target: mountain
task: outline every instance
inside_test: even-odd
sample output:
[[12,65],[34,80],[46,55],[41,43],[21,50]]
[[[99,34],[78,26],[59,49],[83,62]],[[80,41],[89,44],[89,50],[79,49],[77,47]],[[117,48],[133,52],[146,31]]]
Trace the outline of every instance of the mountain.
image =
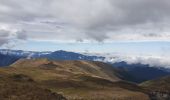
[[153,100],[170,100],[170,76],[164,76],[166,77],[162,77],[157,79],[151,80],[144,82],[141,84],[140,85],[145,88],[149,90],[147,91],[150,91],[150,98],[151,96]]
[[[126,74],[128,74],[128,76],[126,79],[130,81],[136,82],[139,83],[149,80],[155,79],[161,77],[165,76],[170,75],[170,73],[168,69],[159,67],[151,67],[147,64],[139,64],[141,63],[133,64],[127,64],[127,63],[123,61],[121,62],[113,63],[112,65],[115,67],[119,68],[126,71]],[[130,76],[132,77],[128,78]]]
[[7,66],[13,63],[19,59],[21,58],[17,56],[7,55],[0,54],[0,66]]
[[43,55],[45,55],[51,53],[50,51],[42,52],[34,51],[30,51],[16,50],[2,49],[0,49],[0,54],[9,55],[21,57],[37,57]]
[[84,55],[79,53],[69,52],[61,50],[57,51],[50,53],[46,55],[42,55],[37,58],[47,58],[53,60],[81,60],[96,61],[98,60],[102,61],[106,58],[105,57],[99,56],[92,56]]
[[85,60],[94,61],[98,60],[102,61],[106,58],[105,57],[99,56],[94,56],[84,55],[79,53],[71,52],[60,50],[54,52],[46,51],[47,52],[30,51],[16,50],[0,49],[0,54],[6,55],[10,55],[15,56],[29,58],[46,58],[54,60]]
[[45,58],[53,60],[81,60],[96,61],[102,61],[106,58],[105,57],[99,56],[92,56],[84,55],[79,53],[69,52],[61,50],[53,52],[48,52],[50,51],[44,52],[40,52],[30,51],[14,50],[0,49],[0,54],[6,56],[8,56],[9,58],[9,56],[14,58],[15,57],[19,58],[15,60],[11,60],[13,61],[7,59],[7,63],[5,60],[6,60],[5,58],[2,62],[1,60],[0,63],[4,63],[2,64],[0,64],[0,66],[5,66],[3,65],[7,66],[11,64],[20,58],[34,59],[35,58]]
[[70,100],[81,100],[79,99],[86,100],[111,100],[115,99],[126,100],[132,99],[133,100],[149,100],[149,96],[147,95],[145,90],[140,87],[136,84],[132,83],[122,80],[122,76],[119,69],[115,68],[112,67],[112,65],[96,61],[63,60],[58,60],[38,59],[20,59],[9,67],[5,68],[0,68],[0,73],[4,73],[8,75],[21,74],[30,77],[36,84],[57,94],[60,93],[65,97]]
[[39,57],[41,55],[45,55],[51,52],[39,52],[29,51],[15,50],[1,49],[0,50],[0,67],[12,65],[11,64],[22,58],[29,58],[27,59]]

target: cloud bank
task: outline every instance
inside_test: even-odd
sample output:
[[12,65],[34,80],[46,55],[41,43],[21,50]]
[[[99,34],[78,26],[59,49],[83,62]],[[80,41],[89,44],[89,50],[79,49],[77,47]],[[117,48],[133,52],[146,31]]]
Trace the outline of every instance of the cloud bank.
[[126,62],[129,64],[142,64],[149,65],[151,67],[158,67],[162,68],[160,67],[166,68],[170,68],[170,64],[169,60],[170,62],[170,57],[155,56],[151,56],[143,55],[145,56],[137,55],[123,55],[121,54],[117,55],[113,55],[109,54],[111,55],[102,55],[106,57],[104,61],[107,62],[113,63],[125,61]]
[[[75,41],[79,42],[88,41],[97,41],[101,42],[105,41],[126,40],[170,40],[170,9],[170,1],[168,0],[107,0],[47,0],[0,0],[0,27],[4,27],[4,25],[10,26],[13,29],[20,32],[15,34],[20,36],[14,36],[23,39],[26,35],[30,40],[45,41]],[[6,30],[2,29],[0,33],[0,44],[8,43],[9,39],[11,36],[11,30]],[[21,36],[20,31],[24,30],[24,32]]]

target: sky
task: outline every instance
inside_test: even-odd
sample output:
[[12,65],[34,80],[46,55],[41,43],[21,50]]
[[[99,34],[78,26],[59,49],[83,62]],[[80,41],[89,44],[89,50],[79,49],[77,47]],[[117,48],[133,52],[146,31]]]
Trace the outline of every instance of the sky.
[[83,52],[101,52],[122,53],[144,55],[158,55],[162,56],[170,54],[170,1],[168,0],[102,0],[0,0],[0,48],[17,49],[25,50],[42,51],[46,51],[65,50]]

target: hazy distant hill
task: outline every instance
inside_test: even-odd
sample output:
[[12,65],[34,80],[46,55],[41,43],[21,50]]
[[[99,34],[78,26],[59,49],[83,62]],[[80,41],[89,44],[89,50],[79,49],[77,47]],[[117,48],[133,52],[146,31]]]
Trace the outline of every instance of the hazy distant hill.
[[[15,57],[19,58],[15,60],[15,59],[11,61],[10,59],[8,62],[2,61],[4,62],[0,61],[0,63],[3,63],[3,65],[8,65],[12,64],[12,63],[20,58],[26,58],[30,59],[37,58],[45,58],[53,60],[81,60],[96,61],[103,61],[105,57],[97,56],[92,56],[84,55],[79,53],[69,52],[61,50],[53,52],[41,52],[27,51],[17,50],[13,50],[1,49],[0,52],[1,55],[8,56],[9,58],[9,56],[14,58]],[[3,59],[5,57],[0,57],[1,58]],[[7,60],[9,59],[5,59],[3,60]]]
[[44,52],[27,51],[18,50],[14,50],[0,49],[0,54],[14,56],[22,57],[31,58],[46,58],[54,60],[87,60],[91,61],[100,60],[100,61],[104,60],[105,57],[99,56],[94,56],[84,55],[79,53],[71,52],[60,50],[53,52],[48,51]]
[[28,56],[33,57],[37,57],[41,55],[45,55],[51,53],[50,51],[41,52],[35,51],[30,51],[16,50],[2,49],[0,49],[0,54],[9,55],[23,57],[30,57]]
[[125,62],[119,62],[112,64],[114,67],[117,67],[121,69],[126,71],[129,76],[131,76],[129,79],[127,76],[127,80],[139,83],[142,82],[149,80],[154,79],[165,76],[170,75],[170,73],[168,69],[159,67],[150,67],[149,65],[145,64],[139,64],[141,63],[135,64],[128,64]]
[[0,66],[7,66],[11,64],[20,59],[21,58],[17,56],[7,55],[0,54]]
[[93,61],[98,60],[103,61],[105,57],[97,56],[90,56],[77,53],[64,51],[62,50],[58,51],[56,51],[48,54],[46,55],[41,55],[37,58],[47,58],[53,60],[84,60]]

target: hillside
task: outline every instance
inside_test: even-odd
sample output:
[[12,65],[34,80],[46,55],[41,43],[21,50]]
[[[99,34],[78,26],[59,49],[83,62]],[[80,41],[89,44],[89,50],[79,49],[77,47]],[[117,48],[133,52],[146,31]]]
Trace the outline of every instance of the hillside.
[[0,69],[0,73],[5,73],[9,75],[14,74],[22,74],[27,76],[33,79],[38,84],[43,87],[47,89],[49,89],[53,92],[63,94],[67,99],[72,100],[78,99],[89,100],[91,99],[96,100],[114,100],[112,99],[127,100],[131,99],[134,100],[149,100],[148,96],[143,89],[136,85],[122,80],[121,75],[117,69],[112,67],[111,65],[99,62],[87,61],[75,61],[63,60],[65,61],[60,60],[56,61],[45,59],[30,59],[32,60],[21,59],[7,68],[2,68]]
[[38,85],[34,80],[27,76],[22,74],[9,74],[11,75],[4,73],[0,73],[0,100],[66,100],[66,98],[59,94],[53,92]]
[[164,77],[157,79],[144,82],[140,85],[147,87],[148,87],[153,90],[165,90],[170,91],[170,76],[165,76],[167,77]]
[[88,75],[95,76],[103,78],[114,81],[121,80],[117,77],[119,77],[119,74],[117,69],[112,67],[111,65],[104,63],[100,62],[86,61],[78,61],[60,60],[56,61],[45,59],[30,59],[28,60],[22,59],[20,60],[10,66],[17,68],[29,68],[34,67],[44,69],[48,69],[60,73],[60,72],[67,73],[69,77],[72,75],[80,74],[84,74]]
[[147,91],[150,91],[150,95],[154,98],[159,98],[155,100],[170,100],[170,76],[166,76],[166,77],[159,78],[157,79],[144,82],[141,84],[140,85],[145,88],[149,90]]

